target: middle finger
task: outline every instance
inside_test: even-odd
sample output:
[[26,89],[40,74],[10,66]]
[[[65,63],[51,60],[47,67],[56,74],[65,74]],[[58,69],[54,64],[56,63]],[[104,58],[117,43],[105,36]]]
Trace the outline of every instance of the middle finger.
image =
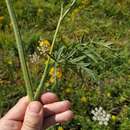
[[44,108],[44,113],[45,117],[47,117],[60,113],[65,112],[65,111],[70,109],[71,105],[69,101],[65,100],[67,101],[62,101],[49,104],[43,106]]

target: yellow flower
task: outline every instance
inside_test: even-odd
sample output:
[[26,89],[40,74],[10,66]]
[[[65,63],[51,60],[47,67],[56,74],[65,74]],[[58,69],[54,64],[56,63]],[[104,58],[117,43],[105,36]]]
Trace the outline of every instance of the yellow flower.
[[54,67],[53,66],[50,70],[49,74],[52,76],[53,76],[55,71]]
[[59,125],[58,130],[64,130],[64,129],[61,125],[60,127]]
[[1,23],[4,19],[4,16],[0,16],[0,21]]
[[116,120],[116,116],[114,115],[113,114],[111,118],[113,119],[111,120],[115,122]]
[[84,96],[80,98],[80,100],[82,103],[86,103],[87,102],[87,98]]
[[52,75],[49,80],[49,83],[54,83],[55,81],[55,79]]
[[42,40],[39,42],[39,46],[42,47],[44,46],[50,48],[50,42],[47,40]]
[[[62,78],[62,70],[60,66],[57,70],[56,75],[57,78],[60,79]],[[49,74],[50,76],[54,76],[55,74],[55,68],[53,66],[50,70]]]

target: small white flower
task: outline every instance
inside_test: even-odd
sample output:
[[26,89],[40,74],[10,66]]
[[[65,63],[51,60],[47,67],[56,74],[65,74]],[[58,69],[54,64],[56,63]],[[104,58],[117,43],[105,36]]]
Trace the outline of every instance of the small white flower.
[[94,121],[98,121],[99,123],[99,125],[103,125],[107,126],[111,116],[110,114],[106,114],[108,113],[101,107],[97,108],[97,106],[95,109],[90,112],[93,114],[92,120],[93,118]]
[[93,114],[95,114],[95,111],[93,110],[90,112]]
[[104,121],[104,125],[107,126],[108,124],[107,120],[105,123]]
[[93,120],[96,121],[98,119],[94,116],[93,115]]
[[104,109],[101,107],[100,106],[98,111],[102,111]]
[[98,111],[98,108],[96,106],[95,111]]
[[103,125],[103,122],[101,121],[99,121],[99,125]]
[[31,55],[29,55],[30,59],[30,61],[31,63],[35,63],[39,62],[40,56],[35,52]]
[[46,45],[42,46],[38,46],[37,49],[39,51],[40,55],[42,55],[46,56],[49,51],[49,47]]

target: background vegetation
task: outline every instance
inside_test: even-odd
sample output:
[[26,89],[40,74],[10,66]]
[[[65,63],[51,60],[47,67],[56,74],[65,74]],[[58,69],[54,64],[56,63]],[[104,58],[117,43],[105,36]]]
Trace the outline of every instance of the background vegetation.
[[[72,107],[75,113],[75,119],[71,122],[62,126],[62,129],[69,130],[128,130],[130,127],[130,57],[130,0],[78,0],[74,8],[69,15],[63,22],[59,32],[53,56],[58,60],[58,64],[54,64],[53,59],[50,65],[50,75],[48,75],[48,79],[44,91],[52,91],[57,93],[61,99],[69,99],[72,103]],[[45,40],[51,43],[54,32],[58,21],[60,10],[60,3],[56,0],[13,0],[15,9],[17,14],[18,21],[26,51],[28,64],[31,69],[32,77],[36,82],[33,83],[35,87],[37,85],[46,64],[46,55],[42,56],[39,61],[32,63],[32,59],[30,59],[30,55],[32,56],[37,49],[40,39]],[[24,84],[17,51],[12,27],[4,0],[0,0],[0,117],[11,107],[16,103],[19,98],[25,95]],[[96,107],[100,107],[101,105],[107,112],[111,114],[111,118],[107,126],[102,126],[92,120],[91,110]],[[56,83],[52,76],[53,68],[57,70]],[[55,129],[60,129],[57,125]]]

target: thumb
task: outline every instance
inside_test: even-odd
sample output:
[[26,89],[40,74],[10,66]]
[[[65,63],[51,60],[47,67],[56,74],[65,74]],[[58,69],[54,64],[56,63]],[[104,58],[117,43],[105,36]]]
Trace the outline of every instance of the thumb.
[[42,126],[43,118],[43,106],[40,102],[36,101],[35,101],[33,102],[32,102],[28,105],[25,115],[22,128],[20,129],[23,130],[40,130]]

